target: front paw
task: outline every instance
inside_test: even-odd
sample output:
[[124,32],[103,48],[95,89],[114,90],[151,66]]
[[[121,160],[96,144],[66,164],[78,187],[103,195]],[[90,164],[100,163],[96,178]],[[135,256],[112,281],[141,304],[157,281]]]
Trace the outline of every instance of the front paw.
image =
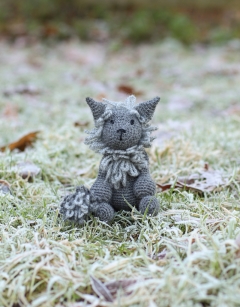
[[156,190],[156,186],[154,181],[152,180],[150,176],[144,175],[143,176],[139,176],[139,177],[137,180],[134,185],[134,193],[136,197],[140,199],[148,195],[154,195]]

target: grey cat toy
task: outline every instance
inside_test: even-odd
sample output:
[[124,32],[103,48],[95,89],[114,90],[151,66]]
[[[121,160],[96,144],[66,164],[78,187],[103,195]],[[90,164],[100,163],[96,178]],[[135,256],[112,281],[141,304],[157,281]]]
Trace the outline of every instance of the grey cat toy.
[[146,212],[152,215],[156,215],[159,210],[159,203],[155,195],[155,184],[149,173],[149,160],[144,148],[150,147],[153,139],[150,135],[155,128],[151,126],[147,123],[151,120],[157,104],[161,98],[157,97],[148,101],[135,105],[136,98],[133,95],[127,98],[125,102],[114,102],[103,99],[103,103],[94,101],[92,98],[85,98],[92,112],[95,124],[95,128],[87,132],[89,135],[85,142],[93,150],[103,155],[100,165],[97,179],[89,190],[83,186],[78,187],[75,193],[69,195],[64,198],[61,204],[60,212],[63,216],[64,220],[68,220],[82,224],[87,218],[91,212],[102,221],[108,222],[113,219],[115,211],[124,210],[131,210],[131,206],[134,206],[142,213]]

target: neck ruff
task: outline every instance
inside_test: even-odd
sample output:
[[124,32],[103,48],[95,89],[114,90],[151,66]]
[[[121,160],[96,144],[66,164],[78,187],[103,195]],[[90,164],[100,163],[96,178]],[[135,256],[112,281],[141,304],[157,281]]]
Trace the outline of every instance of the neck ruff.
[[143,145],[137,145],[125,150],[114,150],[109,148],[105,148],[99,151],[99,153],[104,154],[100,164],[100,170],[106,173],[106,180],[113,185],[114,189],[118,189],[122,186],[125,187],[127,180],[127,175],[134,177],[137,177],[142,169],[148,168],[148,161],[146,158],[146,154],[143,149]]

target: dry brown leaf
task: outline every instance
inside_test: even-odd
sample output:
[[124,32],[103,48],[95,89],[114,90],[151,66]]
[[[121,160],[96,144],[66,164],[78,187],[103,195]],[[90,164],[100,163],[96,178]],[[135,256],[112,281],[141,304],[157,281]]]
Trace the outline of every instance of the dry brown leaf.
[[43,37],[51,37],[56,35],[60,32],[59,31],[58,27],[54,26],[55,25],[46,24],[42,29],[42,33]]
[[6,149],[10,149],[10,151],[13,151],[15,149],[19,149],[20,151],[24,151],[26,147],[30,146],[36,139],[39,132],[40,131],[34,131],[36,132],[31,132],[21,138],[15,142],[14,142],[2,147],[0,147],[0,151],[5,151]]
[[19,162],[16,166],[16,170],[19,175],[24,179],[30,179],[38,175],[41,171],[41,169],[33,163],[29,161],[22,161],[24,162]]
[[3,194],[11,193],[10,189],[10,185],[7,181],[3,180],[0,180],[0,192],[5,193]]
[[201,192],[211,192],[220,186],[226,185],[227,184],[227,180],[222,176],[221,172],[220,172],[216,170],[209,170],[205,171],[205,170],[201,172],[199,177],[197,179],[197,174],[195,174],[195,179],[194,176],[192,176],[188,179],[192,180],[190,179],[194,180],[194,182],[190,184],[186,184],[186,187],[192,189],[194,189]]
[[74,122],[74,126],[77,127],[85,127],[89,125],[89,122],[87,121],[82,122],[78,121],[76,122]]
[[136,91],[132,86],[128,85],[120,84],[120,86],[119,84],[117,88],[118,90],[118,91],[129,95],[134,94],[135,96],[139,96],[143,94],[143,92],[141,91]]
[[176,188],[177,189],[182,188],[186,190],[190,190],[201,193],[214,191],[217,188],[221,186],[225,186],[227,185],[227,181],[222,175],[219,171],[209,169],[209,168],[208,164],[205,164],[204,168],[203,172],[202,170],[199,174],[193,174],[187,177],[178,177],[177,181],[168,183],[166,184],[157,184],[158,187],[163,191],[165,191],[172,188]]
[[21,36],[25,35],[27,30],[26,31],[26,27],[24,23],[20,21],[17,20],[9,23],[8,22],[6,29],[9,34],[12,35],[16,37],[17,36]]
[[113,302],[114,299],[113,298],[110,292],[104,284],[99,280],[91,276],[91,284],[94,291],[98,296],[103,297],[104,297],[105,300],[109,302]]
[[[163,192],[170,189],[175,185],[172,183],[163,184],[157,183],[157,185],[161,190]],[[175,186],[176,188],[176,185]]]
[[204,166],[204,170],[206,171],[210,170],[208,169],[210,168],[208,163],[205,163]]
[[141,76],[144,74],[144,70],[139,68],[138,70],[137,68],[136,75],[136,76],[140,77]]

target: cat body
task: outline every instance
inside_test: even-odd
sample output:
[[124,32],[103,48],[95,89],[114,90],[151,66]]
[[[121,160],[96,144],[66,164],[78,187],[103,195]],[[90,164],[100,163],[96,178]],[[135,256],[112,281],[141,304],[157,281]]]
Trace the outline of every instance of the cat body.
[[133,205],[142,213],[157,214],[159,210],[159,203],[155,195],[155,184],[150,175],[149,170],[149,160],[146,152],[143,148],[151,146],[152,137],[150,136],[151,132],[155,129],[148,124],[152,117],[159,99],[158,97],[146,102],[135,105],[135,96],[130,96],[125,102],[121,103],[104,100],[105,103],[97,102],[90,98],[86,100],[92,112],[95,123],[95,128],[88,132],[89,136],[85,142],[88,145],[95,151],[103,155],[99,168],[99,172],[95,182],[89,190],[83,186],[78,188],[75,193],[65,197],[61,205],[60,213],[66,219],[81,223],[86,219],[89,213],[92,213],[107,223],[113,219],[115,211],[124,210],[130,210]]

